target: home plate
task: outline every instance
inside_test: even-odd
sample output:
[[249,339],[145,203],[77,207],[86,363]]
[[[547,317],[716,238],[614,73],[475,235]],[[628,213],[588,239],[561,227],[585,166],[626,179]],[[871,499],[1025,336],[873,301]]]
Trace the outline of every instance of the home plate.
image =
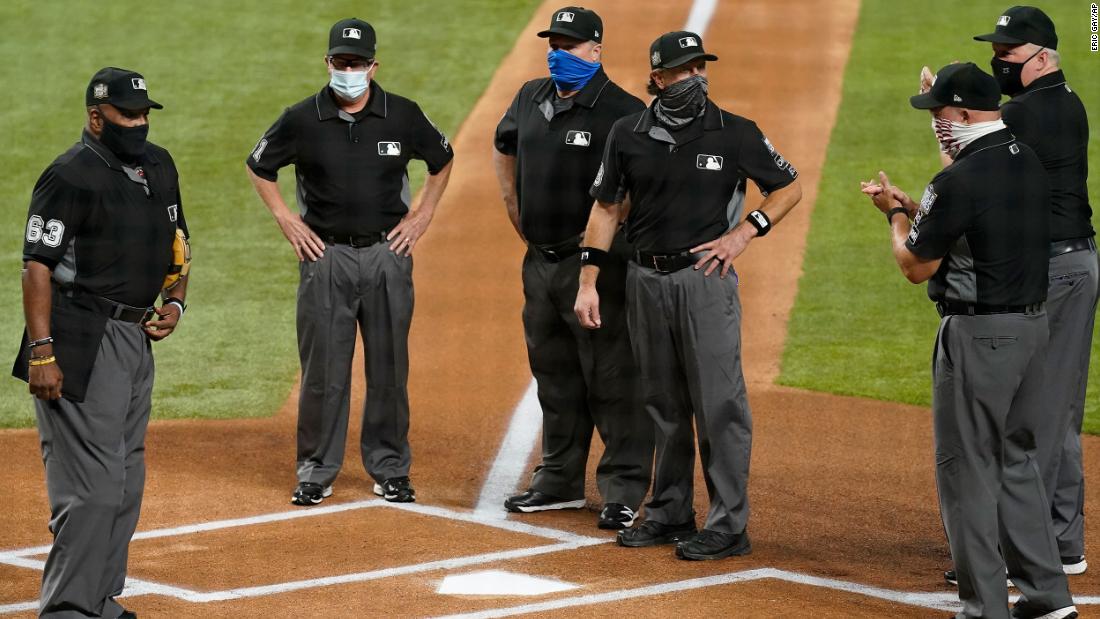
[[445,577],[437,590],[437,594],[454,595],[524,595],[528,596],[559,592],[578,588],[578,585],[562,581],[497,570],[487,570]]

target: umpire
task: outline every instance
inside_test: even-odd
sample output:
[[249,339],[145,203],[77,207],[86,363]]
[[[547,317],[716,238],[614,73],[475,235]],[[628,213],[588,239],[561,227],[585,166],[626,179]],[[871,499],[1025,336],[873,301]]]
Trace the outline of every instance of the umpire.
[[[389,501],[410,502],[416,498],[409,476],[408,336],[413,310],[412,250],[429,225],[449,177],[453,155],[447,139],[412,101],[385,91],[373,79],[378,68],[375,32],[369,23],[353,18],[339,21],[331,28],[326,63],[331,78],[319,92],[288,108],[264,135],[246,161],[250,180],[300,260],[300,281],[297,297],[297,337],[302,368],[297,439],[297,486],[291,498],[296,505],[315,505],[332,493],[332,485],[342,465],[349,412],[351,370],[357,327],[362,331],[367,381],[361,442],[363,464],[375,482],[374,492]],[[295,165],[299,213],[290,212],[277,187],[278,170],[289,164]],[[414,158],[425,160],[429,173],[418,207],[412,209],[407,164]]]
[[1084,544],[1084,476],[1080,435],[1082,424],[1100,273],[1087,190],[1089,128],[1085,108],[1059,66],[1058,39],[1053,22],[1039,8],[1015,5],[999,17],[994,32],[974,38],[992,43],[994,55],[991,64],[1002,93],[1012,98],[1001,106],[1004,122],[1018,139],[1036,151],[1050,181],[1050,260],[1046,308],[1050,327],[1049,350],[1059,352],[1048,356],[1043,394],[1047,412],[1038,435],[1038,465],[1042,473],[1064,571],[1068,574],[1082,574],[1087,568]]
[[178,228],[186,236],[176,168],[168,151],[147,141],[149,109],[163,107],[149,98],[143,75],[114,67],[97,71],[86,89],[87,124],[79,142],[51,163],[37,181],[30,203],[23,253],[22,283],[26,330],[13,374],[28,381],[33,395],[45,469],[54,541],[45,565],[39,610],[42,617],[134,617],[114,600],[124,589],[129,542],[138,520],[145,480],[144,439],[151,409],[154,365],[150,342],[170,336],[183,312],[187,282],[181,278],[158,309],[153,306],[173,262],[173,244]]
[[593,203],[588,191],[598,168],[608,132],[617,119],[645,108],[643,103],[609,80],[601,65],[603,24],[596,12],[571,6],[554,11],[549,28],[537,34],[548,39],[549,76],[524,83],[496,129],[494,162],[510,220],[529,247],[523,263],[524,305],[523,318],[530,363],[543,413],[543,458],[527,491],[504,501],[509,512],[530,512],[584,506],[584,480],[594,424],[606,447],[596,471],[598,487],[605,503],[597,526],[604,529],[630,527],[649,487],[653,456],[652,424],[636,397],[635,370],[624,316],[625,272],[629,250],[619,234],[615,254],[605,265],[599,291],[605,302],[605,329],[594,332],[581,328],[573,309],[580,267],[580,240]]
[[1043,302],[1047,293],[1049,198],[1047,176],[1032,149],[1016,140],[1000,119],[998,83],[970,62],[942,68],[929,91],[911,98],[912,107],[932,110],[940,143],[953,151],[954,162],[935,176],[918,204],[892,187],[883,172],[878,183],[863,183],[863,190],[886,215],[892,231],[893,253],[904,275],[913,283],[929,281],[928,293],[942,317],[933,360],[933,407],[937,481],[941,514],[957,571],[962,617],[1009,618],[1005,572],[1006,566],[1022,596],[1010,614],[1019,618],[1077,616],[1061,569],[1036,460],[1035,436],[1044,416],[1043,374],[1049,332]]
[[[750,552],[747,491],[751,443],[751,418],[741,364],[741,312],[733,263],[754,237],[765,234],[802,198],[796,171],[775,149],[753,122],[720,109],[707,98],[706,61],[718,58],[705,52],[698,33],[672,32],[660,36],[650,47],[652,106],[620,120],[612,128],[600,168],[591,191],[597,202],[589,218],[575,310],[583,327],[602,328],[602,303],[595,281],[601,276],[621,214],[627,211],[626,231],[636,250],[627,273],[627,319],[647,410],[657,425],[654,491],[640,527],[618,533],[619,544],[633,548],[681,540],[675,551],[682,559],[716,559]],[[697,429],[700,457],[711,504],[704,530],[696,534],[693,506],[694,457],[693,420]],[[746,180],[752,179],[767,196],[760,208],[741,221]]]

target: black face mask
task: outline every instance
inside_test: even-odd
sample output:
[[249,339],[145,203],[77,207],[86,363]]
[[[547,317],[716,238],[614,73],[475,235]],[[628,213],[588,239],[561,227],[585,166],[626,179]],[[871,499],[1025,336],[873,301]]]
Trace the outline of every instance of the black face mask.
[[117,156],[122,162],[133,163],[138,162],[145,153],[147,136],[149,128],[147,124],[131,127],[127,127],[113,123],[104,117],[103,129],[99,138],[100,142]]
[[1040,48],[1030,57],[1024,61],[1019,63],[1014,63],[995,57],[991,58],[991,66],[994,76],[998,83],[1001,92],[1006,95],[1010,96],[1014,96],[1023,90],[1024,86],[1022,82],[1022,71],[1025,64],[1046,48]]
[[708,83],[707,78],[701,75],[695,75],[667,87],[660,93],[659,98],[654,108],[654,112],[658,120],[671,129],[677,129],[685,126],[693,120],[701,115],[706,103],[708,91]]

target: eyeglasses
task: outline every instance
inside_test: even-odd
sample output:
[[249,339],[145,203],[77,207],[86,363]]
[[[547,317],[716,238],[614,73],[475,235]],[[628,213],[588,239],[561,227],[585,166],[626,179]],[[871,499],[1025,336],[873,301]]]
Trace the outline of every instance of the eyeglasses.
[[374,63],[374,59],[368,59],[360,58],[348,59],[336,57],[329,57],[329,61],[334,69],[342,71],[350,70],[357,71],[364,71],[369,69]]

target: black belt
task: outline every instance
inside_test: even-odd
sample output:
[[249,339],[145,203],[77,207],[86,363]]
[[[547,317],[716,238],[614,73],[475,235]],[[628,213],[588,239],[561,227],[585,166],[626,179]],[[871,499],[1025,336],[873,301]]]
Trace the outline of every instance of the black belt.
[[676,254],[654,254],[638,251],[634,253],[634,261],[639,265],[663,273],[672,273],[694,265],[698,262],[698,256],[688,251],[681,252]]
[[941,317],[952,315],[985,315],[1018,313],[1023,314],[1036,314],[1042,311],[1045,305],[1041,302],[1033,304],[1021,305],[1003,305],[977,304],[955,301],[938,301],[935,306]]
[[580,252],[580,236],[576,236],[556,244],[530,244],[546,261],[553,263],[558,263]]
[[1053,258],[1068,253],[1085,250],[1096,250],[1096,244],[1093,237],[1086,237],[1053,242],[1050,246],[1050,257]]
[[368,247],[380,243],[385,242],[388,232],[383,231],[379,232],[373,232],[362,235],[321,235],[322,240],[327,244],[345,245],[357,248]]
[[97,303],[109,318],[126,322],[142,324],[151,320],[157,316],[154,307],[141,308],[119,303],[100,297]]
[[157,316],[154,306],[144,307],[137,307],[119,303],[101,296],[75,290],[70,286],[63,286],[55,284],[53,289],[55,294],[61,295],[79,300],[79,305],[88,309],[93,309],[109,318],[126,322],[142,324],[151,320]]

